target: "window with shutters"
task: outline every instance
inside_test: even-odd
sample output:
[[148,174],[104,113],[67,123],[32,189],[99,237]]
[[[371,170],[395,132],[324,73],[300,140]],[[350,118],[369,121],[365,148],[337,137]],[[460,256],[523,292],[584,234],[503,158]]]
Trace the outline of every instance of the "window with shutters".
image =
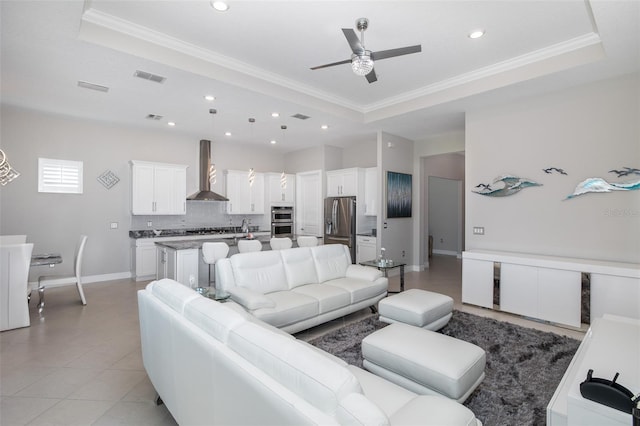
[[38,165],[38,191],[41,192],[83,194],[83,162],[79,161],[61,160],[55,159],[39,158]]

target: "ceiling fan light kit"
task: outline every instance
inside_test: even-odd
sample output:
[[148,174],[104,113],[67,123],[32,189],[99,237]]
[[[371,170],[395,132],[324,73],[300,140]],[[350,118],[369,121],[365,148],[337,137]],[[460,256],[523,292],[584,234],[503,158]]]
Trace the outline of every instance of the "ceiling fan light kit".
[[352,70],[356,75],[361,76],[365,76],[370,73],[373,69],[374,65],[374,61],[372,60],[370,55],[371,53],[370,51],[366,51],[361,55],[352,54],[351,61]]

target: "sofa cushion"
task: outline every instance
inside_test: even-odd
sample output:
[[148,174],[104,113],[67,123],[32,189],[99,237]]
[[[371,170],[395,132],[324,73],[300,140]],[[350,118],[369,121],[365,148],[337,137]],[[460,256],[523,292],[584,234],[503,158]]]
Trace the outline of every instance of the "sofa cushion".
[[370,281],[374,281],[379,278],[383,276],[382,272],[376,268],[360,265],[352,264],[347,267],[345,276],[348,278],[355,278]]
[[341,288],[330,285],[330,283],[326,283],[324,284],[310,284],[298,287],[292,290],[294,292],[312,297],[318,301],[319,312],[321,314],[328,312],[347,306],[351,303],[351,294],[347,291]]
[[228,290],[231,296],[231,299],[244,307],[248,310],[253,310],[261,308],[271,308],[275,307],[275,302],[267,296],[251,289],[243,287],[233,287]]
[[388,280],[383,278],[378,279],[374,282],[365,281],[360,279],[347,278],[333,279],[328,285],[334,286],[345,290],[349,292],[351,296],[351,304],[355,303],[384,294],[388,288]]
[[303,285],[313,283],[318,283],[318,279],[314,262],[309,248],[300,248],[293,250],[288,250],[280,252],[282,258],[287,279],[290,289]]
[[230,258],[236,285],[241,287],[245,287],[258,292],[265,294],[277,291],[288,290],[288,285],[283,263],[279,251],[268,251],[264,252],[239,253]]
[[190,301],[200,297],[200,295],[187,286],[174,284],[180,284],[171,279],[165,278],[151,283],[147,285],[147,290],[150,290],[152,294],[177,312],[182,314],[185,306]]
[[228,346],[251,363],[287,388],[324,412],[332,415],[336,413],[340,399],[351,393],[361,393],[361,389],[357,380],[347,368],[334,362],[329,358],[292,339],[273,333],[252,323],[245,323],[231,330],[228,341]]
[[251,312],[259,319],[277,327],[281,327],[307,319],[315,316],[319,314],[318,300],[309,296],[292,291],[288,290],[270,293],[268,297],[274,300],[276,304],[274,308],[263,308]]
[[194,324],[211,336],[222,342],[226,342],[229,331],[240,324],[251,321],[250,314],[233,310],[226,307],[221,303],[205,297],[199,297],[187,304],[184,310],[184,316]]
[[318,277],[318,283],[322,283],[331,280],[345,277],[347,268],[351,263],[349,259],[344,245],[340,244],[329,244],[310,248],[316,268],[316,270]]

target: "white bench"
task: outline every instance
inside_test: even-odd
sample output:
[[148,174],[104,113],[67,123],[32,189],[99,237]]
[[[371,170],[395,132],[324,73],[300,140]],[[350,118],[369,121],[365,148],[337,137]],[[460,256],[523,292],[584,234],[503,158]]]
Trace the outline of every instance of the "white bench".
[[486,358],[484,350],[473,344],[432,331],[401,323],[394,323],[367,336],[362,342],[363,365],[365,369],[400,386],[419,394],[438,394],[463,403],[486,376],[484,372]]

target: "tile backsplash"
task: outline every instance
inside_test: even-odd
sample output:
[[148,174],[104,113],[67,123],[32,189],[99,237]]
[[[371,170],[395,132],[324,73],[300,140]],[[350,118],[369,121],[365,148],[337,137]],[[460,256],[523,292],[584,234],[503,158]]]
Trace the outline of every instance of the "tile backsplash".
[[[258,226],[260,230],[270,230],[270,214],[252,215],[230,215],[226,213],[226,203],[222,202],[200,201],[187,201],[186,208],[186,215],[131,215],[131,230],[160,229],[170,229],[212,227],[240,226],[244,217],[248,220],[252,226]],[[148,222],[152,223],[151,227],[146,226]]]

